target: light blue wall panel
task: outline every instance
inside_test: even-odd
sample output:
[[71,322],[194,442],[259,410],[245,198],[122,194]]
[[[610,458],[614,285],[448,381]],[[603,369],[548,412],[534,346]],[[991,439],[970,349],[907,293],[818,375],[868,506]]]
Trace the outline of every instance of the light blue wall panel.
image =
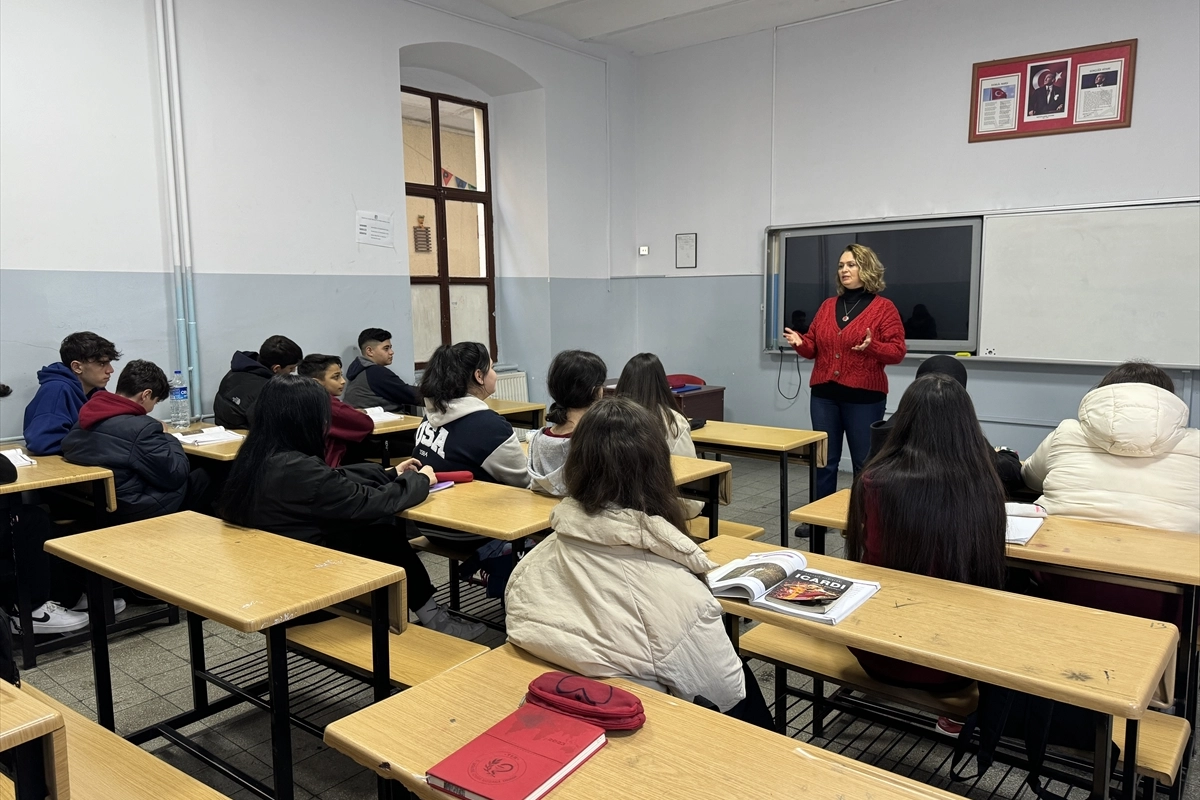
[[[58,348],[62,338],[74,331],[92,330],[112,340],[123,354],[123,363],[138,357],[153,361],[169,372],[175,368],[171,276],[161,273],[36,270],[0,269],[0,380],[12,387],[14,394],[0,401],[0,439],[21,437],[23,410],[37,390],[36,370],[59,359]],[[118,361],[111,384],[114,388],[122,363]]]

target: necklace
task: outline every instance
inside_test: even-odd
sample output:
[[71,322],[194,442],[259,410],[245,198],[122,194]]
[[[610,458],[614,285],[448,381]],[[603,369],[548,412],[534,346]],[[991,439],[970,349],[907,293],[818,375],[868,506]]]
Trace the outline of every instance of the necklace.
[[865,295],[860,295],[860,296],[853,305],[847,308],[845,302],[842,303],[845,310],[842,319],[843,322],[848,322],[850,319],[850,313],[854,311]]

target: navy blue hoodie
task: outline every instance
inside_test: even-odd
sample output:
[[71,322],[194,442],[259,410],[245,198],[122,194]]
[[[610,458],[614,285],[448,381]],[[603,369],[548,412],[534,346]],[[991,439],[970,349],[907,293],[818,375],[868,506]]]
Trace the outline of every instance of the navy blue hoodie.
[[25,409],[24,415],[23,434],[27,449],[34,455],[52,455],[61,453],[61,442],[77,421],[80,409],[91,395],[105,390],[101,388],[94,389],[90,395],[85,394],[80,378],[61,362],[55,362],[38,371],[39,389]]
[[415,386],[409,385],[387,367],[377,365],[362,355],[349,364],[345,374],[347,381],[342,397],[342,401],[356,408],[382,407],[386,412],[403,413],[406,406],[420,406],[424,400]]
[[232,358],[230,371],[223,377],[214,400],[214,416],[216,424],[231,429],[249,429],[253,406],[261,389],[273,376],[271,369],[259,363],[257,352],[247,351],[235,351]]

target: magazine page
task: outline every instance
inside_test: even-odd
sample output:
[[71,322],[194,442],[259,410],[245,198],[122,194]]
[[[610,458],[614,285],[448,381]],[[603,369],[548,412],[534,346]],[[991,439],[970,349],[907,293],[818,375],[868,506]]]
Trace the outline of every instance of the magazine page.
[[[751,599],[752,605],[827,624],[836,624],[846,617],[879,590],[880,586],[877,582],[855,580],[815,570],[806,570],[801,574],[808,580],[802,580],[799,574],[783,585],[763,596]],[[826,599],[835,585],[841,593],[831,599]],[[813,601],[787,599],[793,597],[814,596]],[[815,588],[805,589],[804,584],[813,584]]]
[[799,551],[780,550],[754,554],[731,562],[708,573],[707,582],[715,595],[751,599],[762,596],[771,588],[785,580],[790,574],[803,571],[808,563]]

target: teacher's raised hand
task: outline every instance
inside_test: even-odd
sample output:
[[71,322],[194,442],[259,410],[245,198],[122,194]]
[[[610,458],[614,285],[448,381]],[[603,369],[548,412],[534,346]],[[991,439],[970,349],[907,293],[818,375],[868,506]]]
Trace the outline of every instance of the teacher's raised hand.
[[784,327],[783,334],[784,338],[787,343],[794,348],[800,346],[803,340],[802,335],[791,329]]
[[858,345],[852,347],[851,349],[858,352],[865,350],[871,344],[872,338],[870,328],[868,328],[862,342]]

